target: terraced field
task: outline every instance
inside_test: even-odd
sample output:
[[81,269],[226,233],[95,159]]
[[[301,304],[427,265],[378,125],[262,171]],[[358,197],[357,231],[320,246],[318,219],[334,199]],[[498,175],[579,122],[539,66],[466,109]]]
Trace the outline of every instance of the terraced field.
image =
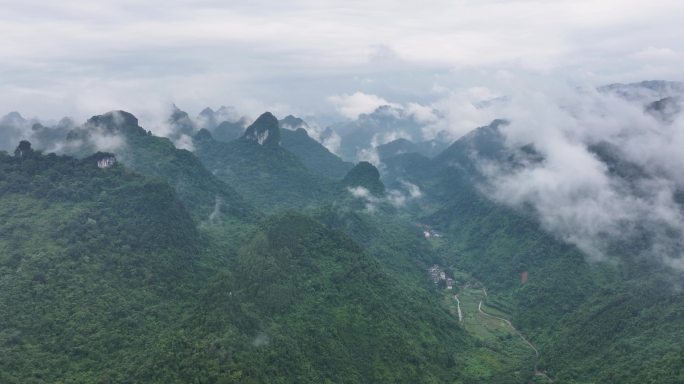
[[[535,366],[537,358],[535,348],[524,339],[507,320],[511,316],[503,310],[507,307],[505,298],[495,297],[476,281],[468,278],[467,274],[460,272],[456,272],[454,277],[462,286],[455,286],[453,290],[443,290],[444,302],[454,316],[459,318],[461,324],[468,333],[476,338],[480,344],[477,354],[468,361],[467,370],[484,380],[498,383],[545,382],[550,380],[536,372]],[[496,303],[497,308],[486,306],[488,300]]]

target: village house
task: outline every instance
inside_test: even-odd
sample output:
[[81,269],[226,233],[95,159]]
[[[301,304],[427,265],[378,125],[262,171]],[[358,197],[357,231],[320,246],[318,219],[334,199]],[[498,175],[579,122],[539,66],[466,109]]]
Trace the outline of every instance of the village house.
[[432,279],[434,284],[438,284],[442,281],[445,281],[445,285],[447,289],[453,289],[453,285],[454,281],[453,278],[447,277],[446,272],[439,265],[435,264],[428,269],[429,274]]
[[108,168],[116,164],[116,160],[114,156],[110,156],[108,157],[104,157],[98,160],[96,165],[100,168]]
[[436,265],[434,265],[428,269],[428,271],[434,283],[437,284],[440,279],[441,274],[443,273],[438,265],[434,264]]

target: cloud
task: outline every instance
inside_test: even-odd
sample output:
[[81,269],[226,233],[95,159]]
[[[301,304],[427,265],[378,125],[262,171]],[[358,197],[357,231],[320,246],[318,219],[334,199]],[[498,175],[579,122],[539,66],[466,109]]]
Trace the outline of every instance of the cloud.
[[388,191],[386,196],[386,200],[392,205],[396,207],[404,207],[409,201],[421,198],[423,194],[419,187],[416,185],[404,180],[399,180],[402,189],[393,189]]
[[394,131],[379,132],[372,135],[370,142],[366,147],[357,149],[356,159],[359,161],[366,161],[377,167],[382,167],[382,163],[377,148],[379,146],[401,138],[410,140],[413,139],[412,135],[404,130],[399,129]]
[[47,146],[43,147],[46,152],[53,152],[63,154],[85,156],[100,151],[100,152],[121,153],[127,144],[124,135],[116,132],[111,131],[105,127],[97,126],[89,126],[87,130],[81,130],[77,137],[68,140],[64,137],[50,142]]
[[336,154],[339,150],[341,145],[341,137],[336,132],[331,130],[326,134],[321,134],[319,137],[321,144],[325,146],[329,151]]
[[181,134],[174,142],[175,147],[180,149],[184,149],[192,152],[195,148],[194,149],[193,139],[192,137],[185,134]]
[[97,151],[108,152],[115,152],[119,150],[125,146],[126,142],[122,135],[110,134],[97,130],[93,132],[92,131],[88,139],[89,144],[93,146]]
[[362,93],[363,92],[356,92],[350,95],[346,94],[330,96],[328,99],[335,107],[340,114],[349,119],[356,119],[362,114],[367,114],[375,111],[378,107],[393,104],[382,98],[375,95]]
[[0,119],[0,150],[9,151],[13,150],[18,145],[20,140],[24,140],[28,138],[32,122],[25,120],[22,116],[17,113],[10,113]]
[[246,123],[246,119],[243,118],[233,106],[222,106],[215,110],[208,107],[201,112],[195,119],[195,123],[199,129],[204,129],[213,130],[215,127],[223,122],[238,123]]
[[[42,121],[36,118],[25,119],[19,114],[15,112],[7,115],[0,119],[0,150],[12,151],[21,140],[27,140],[31,142],[33,147],[44,152],[67,153],[73,153],[77,151],[87,151],[88,154],[99,151],[108,152],[114,152],[126,145],[125,137],[102,126],[91,126],[88,132],[67,141],[67,134],[77,128],[76,122],[68,118],[64,118],[56,123]],[[123,119],[115,111],[114,119]]]
[[361,186],[356,186],[358,187],[352,187],[348,188],[349,191],[354,198],[358,198],[376,202],[380,200],[374,196],[368,189]]
[[531,143],[537,152],[543,156],[543,161],[525,162],[514,167],[509,164],[480,159],[481,169],[487,180],[482,189],[497,201],[515,207],[532,207],[546,229],[578,247],[593,258],[604,260],[617,244],[630,244],[630,251],[684,271],[684,209],[677,197],[684,189],[684,158],[680,155],[684,142],[684,121],[680,115],[672,124],[658,120],[646,112],[643,101],[626,100],[613,94],[589,89],[572,88],[522,91],[498,111],[511,122],[501,127],[509,149],[514,150]]
[[409,198],[414,199],[422,198],[423,194],[419,187],[416,185],[404,180],[400,180],[400,182],[405,189],[407,190]]
[[358,161],[365,161],[370,163],[377,167],[381,166],[381,162],[378,151],[375,146],[368,146],[370,147],[358,149],[356,157]]
[[313,123],[309,123],[304,128],[307,132],[312,138],[320,143],[333,154],[338,154],[341,144],[341,138],[338,133],[333,130],[329,129],[325,129],[316,123],[314,121]]
[[634,57],[641,60],[668,60],[680,57],[682,55],[669,48],[659,48],[651,46],[634,53]]
[[429,140],[437,137],[445,132],[452,141],[476,128],[482,126],[499,117],[500,111],[496,104],[506,102],[502,98],[502,94],[484,86],[478,86],[465,89],[447,92],[442,97],[432,103],[429,108],[434,111],[438,111],[438,118],[430,120],[422,127],[423,138]]
[[[643,112],[643,106],[587,90],[599,84],[659,78],[684,80],[684,30],[680,27],[684,4],[678,0],[652,0],[646,8],[641,0],[476,1],[430,0],[424,2],[295,0],[286,4],[267,0],[244,2],[198,1],[70,1],[4,0],[0,20],[0,88],[0,106],[51,120],[73,115],[77,122],[115,108],[130,111],[140,119],[142,125],[159,135],[169,135],[165,112],[172,101],[195,113],[209,105],[229,104],[250,117],[267,110],[307,115],[331,115],[335,110],[351,120],[382,105],[400,107],[420,124],[422,138],[431,139],[446,131],[452,140],[495,118],[506,117],[512,122],[504,130],[510,147],[533,142],[546,160],[506,174],[488,164],[494,196],[512,205],[534,204],[547,228],[599,255],[606,251],[599,241],[604,234],[627,233],[645,222],[654,233],[678,233],[680,219],[672,204],[673,191],[682,189],[681,149],[684,145],[682,120],[661,123]],[[619,156],[650,175],[628,183],[614,176],[588,147],[604,142],[619,150]],[[105,132],[95,133],[89,145],[110,150],[124,143]],[[670,251],[677,244],[663,240],[651,248],[668,263],[681,265]],[[0,132],[5,142],[35,135],[28,127]],[[340,137],[321,130],[321,141],[330,149],[339,149]],[[391,136],[385,134],[373,138],[377,145]],[[372,148],[362,155],[374,160]],[[587,220],[587,228],[572,229]],[[182,134],[177,145],[188,144]],[[646,97],[654,92],[646,91],[637,96]]]
[[404,207],[409,201],[422,198],[423,194],[419,187],[416,185],[404,180],[399,180],[401,187],[400,189],[395,189],[387,190],[383,196],[377,196],[373,194],[367,189],[361,186],[353,187],[348,188],[349,193],[355,198],[365,202],[365,210],[370,213],[374,213],[383,205],[389,205],[396,208]]
[[373,102],[368,105],[367,110],[380,103],[371,113],[348,114],[348,117],[357,116],[353,120],[332,125],[341,135],[342,156],[359,161],[367,161],[377,166],[381,166],[380,158],[377,152],[377,147],[399,139],[405,139],[417,143],[434,140],[442,144],[448,144],[474,129],[488,123],[499,116],[500,104],[504,104],[508,101],[502,92],[483,86],[478,86],[456,91],[440,90],[440,97],[428,103],[422,103],[411,101],[405,103],[390,101],[374,95],[370,95]]
[[208,217],[208,222],[212,224],[217,222],[217,220],[219,220],[221,213],[221,208],[225,203],[221,197],[222,196],[216,195],[215,198],[215,203],[212,211]]
[[410,102],[406,107],[406,111],[416,122],[421,123],[433,123],[439,120],[439,117],[434,109],[429,106],[418,104],[420,103]]
[[378,206],[382,201],[382,199],[373,195],[368,189],[361,186],[355,187],[349,187],[348,190],[351,195],[355,198],[364,201],[365,205],[365,210],[370,213],[373,213],[377,211]]
[[271,341],[270,337],[265,333],[264,332],[260,332],[254,337],[252,341],[252,345],[255,347],[260,347],[267,346]]
[[164,2],[157,0],[142,2],[103,0],[96,3],[80,0],[49,4],[36,0],[6,0],[0,18],[0,87],[0,103],[4,108],[56,119],[66,114],[80,120],[113,109],[124,109],[141,116],[150,101],[175,102],[196,113],[208,105],[226,103],[254,116],[278,102],[288,100],[288,112],[306,115],[332,112],[326,95],[353,95],[356,91],[402,102],[429,103],[434,88],[466,88],[481,83],[478,70],[497,72],[535,71],[567,78],[587,75],[595,85],[617,81],[682,77],[684,34],[678,17],[684,10],[684,3],[673,0],[652,0],[646,8],[641,0],[562,0],[547,2],[524,0],[501,1],[437,0],[398,3],[387,0],[368,2],[334,0],[323,2],[297,0],[283,4],[274,1],[222,2],[213,0]]
[[341,143],[341,138],[338,133],[331,129],[323,126],[318,123],[315,116],[306,117],[306,121],[296,126],[291,126],[287,124],[282,126],[287,129],[295,130],[300,128],[306,130],[309,136],[320,143],[332,153],[336,154],[339,150]]

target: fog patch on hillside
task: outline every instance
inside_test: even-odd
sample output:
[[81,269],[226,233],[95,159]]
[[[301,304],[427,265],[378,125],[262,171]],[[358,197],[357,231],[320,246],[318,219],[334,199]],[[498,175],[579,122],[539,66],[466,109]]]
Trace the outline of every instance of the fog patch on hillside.
[[595,260],[605,260],[610,253],[631,252],[654,259],[680,271],[684,271],[684,214],[682,194],[684,187],[684,119],[678,115],[669,123],[660,120],[646,110],[654,95],[652,91],[635,89],[633,95],[648,94],[651,98],[629,97],[607,90],[566,88],[529,91],[511,95],[510,100],[497,107],[496,114],[507,119],[509,124],[500,126],[507,148],[514,152],[530,144],[543,160],[518,163],[514,166],[502,161],[480,160],[480,167],[487,180],[483,190],[495,200],[513,207],[531,207],[544,227],[564,240],[577,246]]

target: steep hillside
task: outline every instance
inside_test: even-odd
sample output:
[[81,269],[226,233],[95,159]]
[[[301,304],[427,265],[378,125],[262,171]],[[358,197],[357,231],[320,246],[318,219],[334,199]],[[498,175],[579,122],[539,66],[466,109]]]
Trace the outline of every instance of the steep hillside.
[[25,142],[15,157],[0,156],[0,268],[0,379],[2,383],[84,382],[126,382],[136,375],[137,366],[132,361],[143,362],[161,351],[163,337],[172,330],[188,304],[178,298],[192,295],[187,286],[200,249],[200,238],[191,218],[168,184],[135,175],[117,164],[103,163],[98,168],[98,161],[113,158],[108,154],[100,154],[80,160],[52,155],[44,156],[31,150]]
[[[100,153],[82,160],[33,152],[29,143],[22,143],[14,156],[0,155],[0,232],[0,271],[0,379],[6,383],[45,382],[225,382],[302,383],[335,382],[358,383],[472,382],[473,372],[485,361],[470,357],[475,345],[433,295],[415,279],[400,279],[348,237],[302,215],[286,215],[270,218],[234,256],[210,238],[203,238],[173,190],[166,184],[132,173],[115,161],[112,154]],[[209,261],[222,256],[227,262],[218,269]]]
[[[511,209],[493,202],[482,191],[482,181],[478,161],[483,160],[502,162],[513,168],[518,164],[544,160],[530,145],[513,152],[506,149],[497,128],[504,122],[496,122],[463,137],[434,159],[418,158],[414,155],[403,155],[388,160],[388,175],[407,179],[420,186],[426,195],[420,220],[444,234],[437,247],[446,260],[456,267],[470,272],[489,289],[491,305],[505,306],[516,326],[520,327],[541,350],[541,367],[563,382],[675,382],[682,369],[680,347],[667,340],[678,333],[684,318],[673,315],[684,310],[684,298],[672,285],[672,276],[656,263],[649,263],[635,256],[644,244],[616,245],[612,252],[619,264],[589,262],[583,253],[543,230],[531,211]],[[615,154],[604,148],[595,148],[596,152],[609,168],[626,179],[639,177],[640,171],[614,158]]]
[[267,212],[285,208],[301,208],[321,201],[331,196],[337,190],[332,182],[306,168],[295,155],[280,146],[280,130],[277,119],[267,112],[248,128],[240,139],[230,142],[220,142],[215,140],[207,130],[200,131],[195,137],[195,152],[206,168],[219,178],[233,187],[252,204]]
[[355,160],[361,151],[370,149],[375,146],[387,143],[402,137],[418,143],[423,140],[423,129],[427,123],[417,118],[414,114],[403,108],[391,105],[382,105],[370,113],[361,114],[357,119],[333,125],[332,127],[341,137],[340,155],[346,160]]
[[369,191],[375,195],[381,195],[385,192],[385,188],[383,184],[380,180],[380,175],[378,169],[368,162],[364,161],[360,162],[349,171],[342,181],[342,185],[349,188],[362,187]]
[[238,139],[244,134],[245,128],[246,123],[242,120],[236,122],[230,122],[226,121],[222,122],[212,129],[212,135],[219,141],[224,141],[226,142]]
[[[204,325],[213,332],[211,339],[219,340],[200,359],[218,360],[228,358],[224,364],[234,375],[257,382],[295,382],[304,383],[337,382],[350,383],[373,382],[454,382],[464,375],[463,357],[472,347],[452,316],[440,307],[435,298],[411,284],[392,277],[373,259],[347,237],[303,216],[287,215],[271,219],[266,226],[240,253],[234,266],[232,278],[228,275],[217,279],[208,293]],[[222,340],[229,336],[222,332],[226,323],[234,324],[249,337],[244,341],[253,345],[243,353],[227,354],[228,348]]]
[[299,128],[293,131],[286,129],[281,129],[281,143],[282,147],[295,154],[304,165],[311,170],[321,175],[331,179],[340,180],[353,167],[352,163],[344,161],[308,135],[305,129]]
[[447,148],[448,146],[447,142],[439,140],[434,140],[414,142],[407,139],[401,138],[376,147],[380,159],[384,160],[394,156],[410,153],[417,153],[427,157],[433,157],[437,155]]
[[71,152],[83,156],[93,152],[97,149],[92,138],[119,139],[121,144],[113,149],[118,161],[130,168],[142,174],[163,180],[173,187],[198,222],[227,220],[254,221],[258,214],[235,190],[207,171],[196,156],[189,151],[176,148],[169,139],[155,136],[143,129],[133,115],[123,111],[115,111],[102,115],[94,116],[81,127],[71,132],[68,137]]
[[673,284],[672,278],[666,271],[645,273],[641,276],[614,284],[604,286],[555,327],[544,363],[559,380],[564,382],[631,383],[643,383],[647,382],[676,384],[684,381],[684,350],[678,340],[684,339],[684,296]]

